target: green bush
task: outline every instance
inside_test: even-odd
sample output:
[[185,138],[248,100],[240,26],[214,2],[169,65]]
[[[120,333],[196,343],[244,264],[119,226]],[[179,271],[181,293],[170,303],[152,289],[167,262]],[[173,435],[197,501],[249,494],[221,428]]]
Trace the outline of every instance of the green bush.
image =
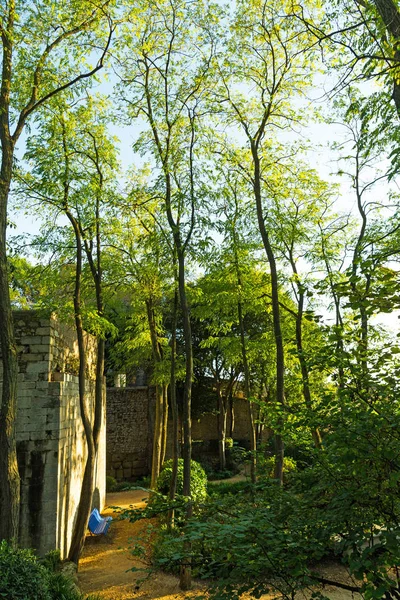
[[61,558],[59,549],[55,549],[50,551],[42,558],[38,561],[48,570],[53,572],[59,570],[61,566]]
[[49,574],[45,567],[40,564],[31,550],[20,549],[11,547],[4,539],[0,544],[0,597],[3,600],[52,600],[48,584]]
[[212,472],[208,474],[208,480],[211,481],[216,481],[226,479],[228,479],[234,476],[234,472],[230,470],[226,469],[222,471],[212,471]]
[[161,528],[157,533],[152,548],[152,562],[155,567],[176,575],[180,572],[181,561],[184,553],[183,542],[184,544],[184,539],[179,529],[175,528],[169,531],[165,528]]
[[0,600],[100,600],[99,596],[85,596],[79,592],[74,583],[68,576],[56,570],[60,567],[60,554],[58,550],[51,551],[40,561],[31,550],[14,548],[4,540],[0,544]]
[[243,497],[243,494],[248,494],[250,499],[253,488],[252,484],[245,480],[244,481],[230,482],[212,483],[208,485],[208,494],[213,497],[220,496],[241,494]]
[[[264,477],[273,478],[274,476],[275,460],[275,456],[265,457],[259,454],[257,465],[257,473],[260,477]],[[295,460],[292,457],[284,456],[283,470],[284,478],[289,473],[293,472],[297,470],[297,465]]]
[[[204,501],[207,495],[207,476],[202,466],[197,461],[191,461],[191,495],[193,502],[200,502]],[[156,489],[164,495],[168,495],[170,483],[172,475],[173,460],[171,459],[165,462],[161,472],[157,480]],[[182,495],[183,491],[183,459],[178,459],[177,492],[178,495]]]
[[49,573],[49,583],[50,597],[55,600],[82,600],[83,598],[82,594],[79,592],[74,583],[69,577],[62,573],[58,572],[59,573]]
[[116,479],[111,476],[106,476],[106,492],[111,492],[115,491],[117,484],[117,483]]

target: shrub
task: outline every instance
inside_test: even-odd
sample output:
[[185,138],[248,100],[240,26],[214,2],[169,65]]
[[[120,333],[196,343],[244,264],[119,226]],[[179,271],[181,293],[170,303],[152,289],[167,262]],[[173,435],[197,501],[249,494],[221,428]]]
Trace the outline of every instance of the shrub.
[[[263,457],[261,454],[258,459],[257,469],[257,473],[262,477],[274,478],[275,457]],[[289,473],[296,471],[297,467],[296,461],[292,457],[284,456],[283,470],[284,478]]]
[[208,480],[210,481],[214,481],[226,479],[233,477],[234,473],[233,471],[226,469],[222,471],[214,471],[208,474]]
[[208,485],[208,491],[209,495],[214,497],[219,496],[231,495],[242,494],[248,494],[250,498],[253,489],[253,485],[248,481],[244,480],[244,481],[233,482],[212,483]]
[[78,590],[73,581],[69,577],[64,574],[59,572],[60,573],[49,573],[49,583],[50,597],[55,600],[82,600],[83,596]]
[[116,479],[111,476],[106,476],[106,491],[108,492],[112,492],[116,489],[117,483]]
[[53,572],[59,570],[61,566],[61,558],[59,549],[55,549],[50,551],[41,559],[40,558],[40,563],[48,570]]
[[[204,501],[207,495],[207,476],[202,466],[197,461],[191,461],[191,495],[193,502],[200,502]],[[161,472],[157,480],[157,490],[166,496],[169,492],[169,488],[172,475],[173,460],[171,459],[165,462]],[[183,491],[183,459],[178,459],[177,492],[177,494],[182,495]]]
[[4,600],[52,600],[49,590],[48,581],[48,571],[39,562],[31,550],[13,548],[4,539],[0,544],[0,597]]

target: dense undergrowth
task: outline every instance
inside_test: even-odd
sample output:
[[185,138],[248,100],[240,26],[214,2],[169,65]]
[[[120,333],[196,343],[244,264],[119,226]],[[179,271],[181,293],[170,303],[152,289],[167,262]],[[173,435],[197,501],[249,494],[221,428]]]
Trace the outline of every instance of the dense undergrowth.
[[81,594],[70,577],[61,572],[61,563],[57,551],[47,554],[43,559],[39,560],[31,550],[14,548],[3,540],[0,545],[0,599],[5,600],[98,600],[97,596],[92,595],[88,596]]
[[[343,562],[355,584],[346,584],[351,591],[360,591],[366,600],[374,598],[398,598],[397,566],[400,562],[400,496],[400,462],[399,423],[394,411],[379,414],[379,403],[369,410],[355,401],[352,406],[344,405],[331,416],[336,427],[325,434],[324,450],[313,449],[310,445],[300,461],[288,460],[284,486],[280,487],[270,476],[268,455],[260,456],[260,474],[256,486],[247,481],[208,484],[208,494],[206,500],[194,502],[194,517],[188,522],[178,521],[172,529],[165,518],[170,504],[166,496],[160,496],[143,511],[126,512],[124,516],[133,520],[159,514],[158,520],[147,532],[147,542],[151,540],[150,554],[146,545],[136,544],[135,552],[153,569],[161,568],[178,574],[181,565],[190,558],[194,576],[208,581],[212,598],[236,599],[245,591],[256,598],[267,592],[277,593],[291,599],[297,590],[312,587],[315,594],[324,594],[315,592],[315,586],[335,582],[340,588],[344,583],[327,581],[319,573],[318,564],[327,559]],[[177,497],[175,507],[184,503],[185,499]],[[186,541],[190,541],[191,553],[187,554]]]

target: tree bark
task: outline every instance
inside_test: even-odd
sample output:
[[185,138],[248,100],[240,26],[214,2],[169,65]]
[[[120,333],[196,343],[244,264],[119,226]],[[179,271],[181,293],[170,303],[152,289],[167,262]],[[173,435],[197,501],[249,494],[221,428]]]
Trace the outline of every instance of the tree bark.
[[12,60],[15,7],[15,0],[9,0],[7,17],[4,21],[1,34],[3,51],[2,60],[2,75],[0,99],[0,138],[2,154],[0,176],[0,343],[2,367],[2,385],[0,419],[0,539],[12,539],[16,542],[18,538],[19,518],[20,484],[17,460],[15,432],[18,363],[9,290],[6,238],[8,198],[11,184],[15,141],[10,133],[9,120],[9,111],[12,75]]
[[163,408],[162,431],[161,451],[160,466],[160,471],[164,463],[166,454],[167,446],[168,422],[168,385],[163,385]]
[[227,419],[226,400],[224,396],[220,385],[218,385],[218,391],[217,389],[218,399],[218,430],[219,452],[219,462],[220,470],[223,471],[226,469],[226,435]]
[[[171,350],[171,366],[170,389],[170,395],[173,431],[173,464],[170,484],[169,495],[170,500],[173,501],[176,494],[178,468],[179,450],[180,446],[179,441],[179,420],[176,396],[176,334],[177,324],[178,302],[178,290],[175,288],[172,327]],[[169,526],[173,528],[174,522],[174,512],[171,508],[169,512]]]
[[[276,398],[278,407],[283,411],[285,406],[284,383],[284,368],[285,370],[283,339],[281,327],[281,323],[279,299],[279,283],[275,256],[270,241],[268,232],[265,225],[262,203],[261,184],[261,171],[257,145],[253,140],[251,143],[251,148],[254,166],[254,176],[253,185],[256,204],[257,218],[262,240],[269,264],[270,270],[274,337],[276,349]],[[284,444],[281,432],[275,433],[275,465],[274,476],[283,486],[283,476]],[[277,422],[281,428],[283,424],[283,416],[281,416]]]
[[[156,483],[160,472],[160,468],[162,449],[162,437],[163,415],[164,400],[163,385],[157,382],[156,385],[156,397],[155,410],[154,429],[153,442],[152,459],[151,480],[150,489],[156,489]],[[151,340],[153,360],[155,367],[161,362],[162,356],[158,340],[153,300],[150,298],[146,300],[147,314]]]
[[[302,388],[305,404],[310,414],[311,414],[313,410],[309,377],[309,371],[307,362],[304,354],[303,341],[303,321],[304,307],[305,291],[303,286],[300,281],[296,263],[293,254],[293,248],[289,248],[289,259],[293,272],[296,277],[297,287],[297,302],[296,325],[296,343],[302,378]],[[321,449],[322,447],[322,439],[319,429],[315,427],[311,427],[311,434],[316,448]]]
[[[178,274],[179,293],[181,309],[183,318],[183,324],[185,347],[185,364],[186,368],[185,379],[183,405],[183,494],[188,498],[186,512],[186,518],[190,520],[193,512],[191,498],[191,459],[192,449],[191,426],[191,399],[193,372],[193,355],[190,316],[187,300],[185,281],[185,259],[183,249],[177,247],[179,269]],[[184,591],[189,590],[191,586],[191,561],[189,557],[191,552],[191,544],[187,539],[184,543],[186,562],[182,566],[180,576],[180,588]]]

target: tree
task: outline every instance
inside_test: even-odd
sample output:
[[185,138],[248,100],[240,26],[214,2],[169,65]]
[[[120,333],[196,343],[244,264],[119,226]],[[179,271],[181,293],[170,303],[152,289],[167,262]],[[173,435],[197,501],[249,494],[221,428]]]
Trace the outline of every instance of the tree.
[[[222,81],[217,98],[226,102],[228,119],[238,125],[246,141],[247,150],[241,153],[232,153],[233,161],[242,172],[253,194],[260,234],[269,263],[271,278],[271,290],[276,351],[276,397],[283,413],[285,405],[284,376],[285,369],[283,341],[279,300],[279,278],[277,262],[266,217],[269,194],[264,183],[267,171],[278,159],[273,152],[274,129],[289,127],[295,122],[299,121],[299,117],[288,102],[288,97],[295,93],[300,96],[310,80],[309,58],[305,50],[309,45],[309,36],[305,28],[299,24],[291,10],[291,4],[279,5],[263,0],[259,0],[250,7],[244,2],[238,2],[236,13],[231,24],[231,34],[228,45],[228,51],[220,65],[220,76]],[[276,430],[276,464],[275,475],[282,485],[284,446],[281,433]],[[242,90],[243,86],[250,91],[250,97]]]
[[[51,213],[64,213],[72,227],[75,249],[75,285],[73,294],[74,316],[79,352],[79,400],[88,453],[83,477],[81,493],[68,557],[77,563],[83,546],[89,514],[92,507],[95,468],[103,419],[104,393],[104,355],[106,334],[111,332],[111,327],[105,318],[102,254],[104,221],[104,208],[114,193],[114,178],[118,168],[115,147],[105,128],[104,106],[101,101],[94,102],[89,97],[86,104],[77,106],[74,111],[69,111],[60,99],[42,112],[36,135],[32,138],[28,138],[25,158],[30,161],[31,169],[29,173],[18,175],[23,197],[48,206]],[[84,324],[86,320],[89,330],[97,336],[94,417],[89,413],[86,398],[86,372],[87,362],[84,335]],[[82,282],[85,258],[94,291],[94,311],[85,311],[82,298]]]
[[[145,2],[142,8],[146,24],[137,42],[132,39],[131,32],[127,32],[132,56],[124,56],[123,65],[121,95],[127,98],[131,116],[144,115],[150,129],[136,146],[145,151],[149,147],[158,171],[157,186],[163,198],[165,214],[172,234],[178,267],[178,285],[184,332],[186,365],[183,408],[183,446],[184,478],[183,493],[190,499],[191,439],[191,393],[193,374],[193,360],[190,315],[186,290],[186,259],[195,228],[200,192],[198,166],[196,159],[199,140],[199,121],[202,110],[204,87],[213,51],[213,45],[204,29],[200,31],[199,26],[207,22],[209,14],[204,4],[178,0],[171,2]],[[187,590],[190,586],[190,563],[182,568],[181,587]],[[187,504],[187,517],[191,516],[191,505],[190,500]]]
[[[54,2],[38,5],[27,5],[23,2],[11,0],[2,11],[1,35],[2,51],[2,70],[0,96],[0,140],[2,149],[0,187],[0,320],[2,324],[0,336],[3,369],[2,398],[0,416],[0,445],[1,449],[0,472],[0,511],[3,516],[0,526],[0,538],[17,539],[18,533],[19,498],[19,480],[15,440],[15,422],[17,375],[17,355],[14,337],[9,293],[6,248],[7,205],[13,174],[13,162],[17,143],[27,122],[49,99],[66,90],[85,86],[87,80],[102,68],[109,48],[114,27],[109,10],[113,4],[109,0],[98,5],[86,1],[64,7],[60,10]],[[102,49],[96,52],[96,64],[92,68],[88,63],[87,57],[97,45]]]
[[170,307],[167,300],[173,279],[172,268],[172,245],[160,212],[160,199],[154,196],[145,183],[147,173],[140,172],[132,175],[128,184],[128,202],[120,202],[116,209],[118,216],[114,220],[108,243],[112,247],[115,266],[111,267],[108,277],[119,281],[130,301],[131,308],[128,328],[118,346],[123,352],[135,349],[138,355],[135,361],[145,361],[151,356],[151,379],[156,389],[151,476],[151,489],[155,489],[165,455],[168,409],[167,392],[171,376],[170,355],[165,327],[166,313]]

